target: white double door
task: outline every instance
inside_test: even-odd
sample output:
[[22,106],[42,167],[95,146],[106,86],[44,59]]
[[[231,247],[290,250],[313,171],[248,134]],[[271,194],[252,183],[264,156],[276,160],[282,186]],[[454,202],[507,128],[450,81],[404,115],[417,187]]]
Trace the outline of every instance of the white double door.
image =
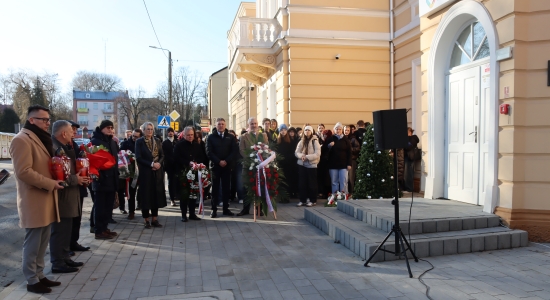
[[485,197],[485,173],[488,169],[487,165],[488,155],[487,127],[488,102],[490,90],[489,81],[489,68],[487,64],[481,65],[477,64],[469,68],[454,72],[448,75],[447,82],[446,133],[445,142],[446,154],[445,161],[446,167],[445,190],[445,198],[483,206]]

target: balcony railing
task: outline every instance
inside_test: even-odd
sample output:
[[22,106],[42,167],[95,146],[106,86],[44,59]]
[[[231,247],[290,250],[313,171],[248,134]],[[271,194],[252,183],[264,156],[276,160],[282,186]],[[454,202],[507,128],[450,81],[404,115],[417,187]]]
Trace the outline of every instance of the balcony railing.
[[80,113],[88,113],[89,111],[89,109],[87,108],[77,108],[77,112]]
[[107,113],[114,113],[114,110],[112,109],[102,109],[102,111],[104,114]]
[[230,33],[230,50],[232,54],[235,51],[237,47],[261,47],[270,48],[276,40],[280,37],[281,31],[281,27],[276,19],[260,18],[240,17]]
[[77,123],[80,125],[84,126],[88,126],[88,121],[78,121]]

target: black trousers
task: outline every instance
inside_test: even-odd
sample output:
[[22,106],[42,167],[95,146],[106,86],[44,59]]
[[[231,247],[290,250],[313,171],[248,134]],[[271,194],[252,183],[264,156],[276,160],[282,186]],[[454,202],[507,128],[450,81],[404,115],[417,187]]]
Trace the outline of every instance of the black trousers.
[[82,217],[82,209],[83,205],[84,197],[80,197],[81,208],[80,215],[76,217],[73,218],[72,223],[72,228],[70,242],[70,247],[75,247],[78,243]]
[[119,201],[119,208],[121,211],[125,209],[126,204],[125,206],[126,200],[125,202],[126,179],[119,179],[119,183],[117,192]]
[[172,170],[167,170],[164,172],[166,172],[168,179],[168,188],[170,200],[174,200],[178,198],[177,190],[178,182],[178,177],[176,176],[176,172]]
[[133,177],[130,181],[129,185],[129,189],[128,208],[130,213],[134,213],[136,209],[136,199],[137,185],[134,189],[131,185],[133,180]]
[[60,218],[60,222],[52,222],[50,241],[50,258],[53,268],[60,268],[66,266],[65,259],[69,257],[67,257],[65,249],[68,248],[70,242],[71,236],[72,224],[73,218]]
[[95,227],[94,221],[95,215],[95,193],[92,189],[90,184],[88,187],[88,190],[93,203],[90,215],[90,227],[93,228]]
[[107,228],[109,222],[112,218],[112,213],[113,207],[115,200],[116,191],[110,192],[99,192],[95,191],[95,198],[94,206],[95,208],[94,215],[95,233],[98,234],[104,232]]
[[180,199],[180,209],[182,214],[182,218],[185,218],[188,210],[189,210],[189,217],[194,216],[196,216],[195,211],[196,204],[195,206],[196,199],[191,199],[187,198],[185,199]]
[[307,168],[302,166],[298,166],[299,176],[299,192],[300,202],[305,203],[309,199],[312,203],[316,203],[318,190],[317,185],[317,168]]
[[[231,170],[227,165],[225,168],[215,169],[211,169],[212,177],[212,212],[216,212],[218,203],[221,202],[223,203],[223,210],[224,212],[228,210],[229,206],[230,187],[231,181]],[[221,187],[221,193],[220,190],[220,185]]]

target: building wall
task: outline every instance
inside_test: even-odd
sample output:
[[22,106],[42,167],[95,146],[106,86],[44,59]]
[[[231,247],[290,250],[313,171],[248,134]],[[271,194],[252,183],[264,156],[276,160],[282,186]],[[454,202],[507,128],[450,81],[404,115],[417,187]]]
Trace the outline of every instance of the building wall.
[[227,76],[228,76],[227,68],[226,68],[210,76],[209,87],[209,101],[210,119],[212,126],[214,123],[216,118],[223,118],[226,120],[226,124],[230,122],[228,110],[228,80]]
[[[550,202],[541,200],[550,193],[550,155],[550,142],[547,137],[550,133],[550,119],[544,115],[545,109],[550,107],[550,89],[546,86],[548,53],[550,52],[550,31],[540,29],[547,27],[550,14],[550,1],[526,0],[485,0],[480,2],[486,7],[495,23],[499,41],[498,48],[513,46],[513,58],[501,61],[498,80],[499,86],[498,94],[499,104],[506,103],[511,105],[511,115],[499,115],[498,122],[499,127],[498,134],[498,172],[499,202],[496,211],[510,227],[527,229],[532,240],[548,240],[550,231]],[[423,124],[422,129],[424,133],[428,132],[428,81],[427,72],[432,40],[440,22],[449,8],[447,8],[427,18],[422,18],[420,27],[422,34],[420,46],[423,53],[422,58]],[[425,146],[428,142],[425,134],[421,140]],[[504,91],[507,86],[509,92],[507,96]]]

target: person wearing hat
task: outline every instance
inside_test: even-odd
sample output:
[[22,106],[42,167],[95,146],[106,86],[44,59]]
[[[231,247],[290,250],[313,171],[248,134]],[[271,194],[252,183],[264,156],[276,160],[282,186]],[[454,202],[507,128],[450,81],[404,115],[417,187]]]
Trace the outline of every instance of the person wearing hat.
[[[70,242],[70,251],[87,251],[91,248],[83,246],[78,243],[82,217],[82,210],[84,198],[88,196],[86,185],[79,185],[80,209],[79,215],[73,218],[72,224],[72,228]],[[73,136],[77,136],[77,129],[80,128],[80,125],[74,121],[68,120],[71,125],[73,132]],[[77,157],[80,152],[78,144],[72,139],[71,145],[75,152]]]
[[168,184],[169,196],[171,201],[171,205],[174,206],[176,205],[175,201],[177,197],[177,181],[175,165],[174,150],[177,140],[175,136],[175,130],[170,126],[167,130],[167,138],[163,141],[162,146],[163,151],[164,155],[164,170],[167,175],[168,179]]
[[[116,164],[108,170],[99,170],[99,179],[92,181],[92,188],[95,194],[94,213],[95,235],[95,239],[112,239],[118,234],[109,230],[107,226],[112,217],[112,212],[118,187],[119,173],[118,164]],[[97,146],[104,146],[117,162],[118,156],[119,148],[117,144],[113,139],[114,131],[114,125],[112,121],[108,120],[103,120],[93,133],[91,141],[92,145]]]

